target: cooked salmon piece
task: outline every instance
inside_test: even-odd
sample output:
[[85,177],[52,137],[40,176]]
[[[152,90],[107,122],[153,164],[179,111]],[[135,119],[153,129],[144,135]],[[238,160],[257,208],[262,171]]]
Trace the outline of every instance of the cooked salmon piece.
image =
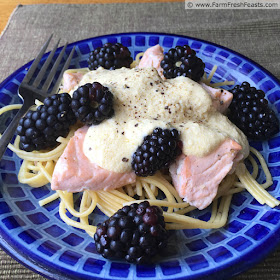
[[183,155],[179,156],[169,169],[173,182],[173,184],[181,198],[185,201],[201,210],[211,204],[217,193],[218,187],[221,182],[230,171],[231,173],[234,163],[242,158],[239,152],[243,149],[238,143],[231,139],[226,139],[217,149],[206,156],[202,157],[190,156]]
[[231,103],[231,102],[233,98],[233,94],[230,92],[224,89],[217,89],[207,85],[203,83],[200,83],[203,88],[208,92],[211,97],[213,101],[213,105],[219,112],[224,113]]
[[75,73],[71,73],[65,72],[63,75],[63,90],[67,92],[71,91],[77,85],[78,85],[84,75],[84,73],[78,73],[80,72]]
[[163,50],[163,49],[160,45],[156,45],[154,46],[149,48],[144,52],[143,57],[142,57],[138,66],[140,68],[144,68],[151,67],[155,68],[158,72],[158,74],[163,78],[161,79],[165,79],[165,78],[163,74],[163,70],[160,64],[164,57]]
[[90,190],[108,190],[115,189],[122,186],[136,182],[136,176],[134,172],[118,173],[106,170],[91,162],[89,160],[85,155],[83,151],[83,143],[88,127],[85,126],[77,130],[67,145],[63,153],[57,162],[52,177],[51,188],[54,190],[59,190],[71,192],[80,192],[87,189]]

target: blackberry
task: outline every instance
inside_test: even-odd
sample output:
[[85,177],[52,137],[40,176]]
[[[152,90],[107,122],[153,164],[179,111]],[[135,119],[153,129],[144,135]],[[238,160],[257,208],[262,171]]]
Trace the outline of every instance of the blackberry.
[[97,229],[94,238],[97,251],[105,258],[120,258],[132,263],[147,263],[151,262],[151,257],[155,256],[160,250],[167,246],[168,234],[165,225],[162,209],[156,206],[150,206],[149,201],[144,201],[139,204],[135,203],[129,206],[125,206],[119,210],[110,218],[97,227]]
[[92,84],[88,83],[80,87],[75,91],[73,93],[71,105],[76,117],[82,122],[88,125],[97,124],[101,123],[104,120],[112,117],[114,113],[113,106],[113,95],[107,87],[103,87],[99,82],[95,82]]
[[136,151],[132,157],[132,169],[135,171],[136,175],[144,177],[153,175],[159,170],[168,166],[177,156],[181,154],[181,147],[182,143],[179,139],[179,132],[175,129],[170,130],[166,129],[156,128],[151,135],[146,136],[142,144],[138,147]]
[[55,147],[59,143],[55,140],[60,136],[65,137],[68,135],[70,126],[76,123],[76,118],[70,106],[71,102],[71,96],[67,93],[63,93],[61,94],[56,94],[46,98],[44,101],[44,105],[40,105],[35,111],[30,111],[21,119],[17,128],[17,133],[20,137],[20,143],[19,145],[21,149],[30,152],[34,150],[41,150]]
[[253,140],[267,140],[275,134],[279,132],[279,124],[278,120],[274,111],[269,108],[268,102],[265,98],[265,94],[262,90],[258,90],[254,87],[251,87],[248,82],[243,82],[240,87],[238,84],[231,92],[233,93],[233,99],[229,108],[229,114],[228,116],[231,121],[243,131],[245,135]]
[[200,80],[204,73],[205,65],[201,59],[196,56],[196,52],[187,45],[182,46],[176,46],[175,48],[171,48],[164,56],[164,58],[161,62],[161,66],[163,69],[163,74],[167,79],[174,78],[180,76],[184,76],[189,78],[197,82]]
[[105,43],[103,47],[96,48],[94,51],[90,52],[90,54],[88,60],[88,66],[90,70],[95,70],[99,67],[102,66],[103,68],[112,70],[124,67],[129,68],[130,68],[130,65],[133,61],[131,54],[127,47],[126,47],[119,43],[113,44],[109,43]]

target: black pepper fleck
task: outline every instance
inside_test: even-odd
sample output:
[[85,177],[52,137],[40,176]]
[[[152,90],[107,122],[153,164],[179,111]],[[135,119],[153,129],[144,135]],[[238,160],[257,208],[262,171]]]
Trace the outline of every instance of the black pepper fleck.
[[151,81],[150,85],[153,86],[153,83]]
[[123,135],[124,135],[125,132],[120,133]]
[[138,124],[135,124],[135,127],[138,127]]
[[130,160],[124,157],[122,159],[123,162],[128,162]]
[[162,95],[164,95],[164,92],[161,92]]

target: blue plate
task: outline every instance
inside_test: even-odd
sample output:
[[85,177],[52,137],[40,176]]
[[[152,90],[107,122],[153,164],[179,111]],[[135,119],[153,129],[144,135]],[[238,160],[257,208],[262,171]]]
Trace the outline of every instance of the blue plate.
[[[36,189],[19,183],[17,179],[17,175],[21,161],[15,154],[7,150],[0,164],[0,244],[3,249],[14,258],[29,268],[47,277],[54,279],[176,279],[224,279],[237,274],[247,269],[265,256],[279,243],[280,225],[280,211],[279,207],[272,209],[267,206],[262,206],[246,192],[235,195],[232,202],[227,227],[215,230],[184,230],[173,232],[168,246],[162,256],[155,265],[146,266],[140,265],[132,265],[124,262],[110,261],[97,254],[93,240],[85,232],[66,225],[60,218],[58,212],[58,200],[44,207],[40,207],[37,202],[52,193],[49,186]],[[233,80],[238,84],[246,80],[256,87],[266,92],[268,100],[274,109],[279,112],[280,108],[280,83],[273,75],[249,59],[237,53],[223,47],[197,39],[177,35],[150,33],[124,33],[97,37],[81,41],[75,43],[77,49],[71,64],[71,68],[87,67],[87,58],[90,51],[108,42],[119,42],[128,47],[134,57],[139,53],[156,44],[163,46],[165,51],[177,45],[187,44],[197,51],[198,55],[206,63],[206,73],[215,65],[219,65],[213,81]],[[268,189],[272,195],[279,199],[280,153],[280,137],[278,135],[269,141],[250,143],[262,152],[273,176],[273,185]],[[18,103],[17,89],[31,63],[27,63],[0,84],[0,101],[1,107],[13,103]],[[202,211],[195,211],[193,215],[207,220],[210,209]],[[11,114],[7,114],[1,118],[2,130],[11,119]],[[96,220],[103,219],[101,211],[95,211],[92,217]],[[259,181],[265,180],[262,172],[259,176]],[[74,44],[67,47],[68,53]]]

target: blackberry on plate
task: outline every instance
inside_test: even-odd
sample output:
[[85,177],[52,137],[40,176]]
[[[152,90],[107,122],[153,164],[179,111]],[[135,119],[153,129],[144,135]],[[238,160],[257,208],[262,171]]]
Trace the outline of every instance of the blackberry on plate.
[[97,124],[101,123],[104,120],[112,117],[114,113],[113,106],[113,95],[108,88],[104,86],[97,82],[91,83],[93,84],[88,83],[80,87],[76,90],[73,93],[71,105],[76,117],[82,122],[88,125]]
[[254,87],[251,87],[248,82],[244,82],[240,85],[235,86],[231,92],[233,93],[233,99],[231,104],[229,107],[230,111],[228,116],[231,121],[243,131],[245,135],[253,140],[267,140],[275,134],[279,132],[279,124],[278,120],[274,111],[269,108],[268,102],[265,98],[265,94],[262,90],[258,90]]
[[143,177],[150,176],[156,173],[160,169],[168,167],[171,162],[179,155],[181,154],[181,147],[182,143],[179,139],[179,132],[175,129],[170,130],[168,129],[155,128],[152,134],[145,137],[143,143],[139,146],[135,152],[132,157],[132,168],[135,172],[137,176],[141,176]]
[[131,56],[131,54],[128,48],[119,43],[113,44],[109,43],[105,43],[102,47],[97,48],[91,52],[90,53],[88,60],[88,66],[90,70],[95,70],[99,67],[102,66],[103,68],[112,70],[124,67],[129,68],[131,63],[133,62],[133,60]]
[[163,74],[167,79],[174,78],[180,76],[184,76],[189,78],[197,82],[200,80],[204,73],[205,64],[201,59],[196,56],[196,52],[187,45],[182,46],[176,46],[175,48],[171,48],[164,56],[164,58],[161,62],[161,66],[163,69]]
[[56,94],[46,98],[44,101],[44,105],[41,105],[37,107],[36,111],[30,111],[21,119],[17,128],[17,133],[20,137],[20,148],[24,150],[29,152],[35,150],[41,150],[55,147],[58,143],[56,140],[59,136],[66,137],[69,132],[70,126],[76,123],[76,118],[70,106],[71,102],[71,96],[67,93],[63,93],[61,94]]
[[135,203],[124,207],[116,212],[114,215],[97,227],[97,229],[94,238],[97,251],[105,258],[117,258],[124,259],[129,262],[138,264],[151,262],[151,257],[155,256],[160,250],[167,246],[168,234],[165,225],[162,209],[156,206],[150,206],[149,201],[144,201],[139,204]]

